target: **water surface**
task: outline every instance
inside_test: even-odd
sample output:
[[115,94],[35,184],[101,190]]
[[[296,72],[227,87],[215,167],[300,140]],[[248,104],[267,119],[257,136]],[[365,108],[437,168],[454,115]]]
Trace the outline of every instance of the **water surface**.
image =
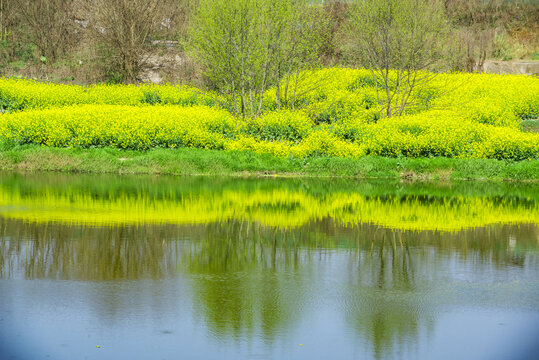
[[429,184],[341,180],[249,179],[194,177],[136,177],[0,174],[0,359],[393,359],[533,359],[539,352],[537,341],[539,330],[539,185],[471,183]]

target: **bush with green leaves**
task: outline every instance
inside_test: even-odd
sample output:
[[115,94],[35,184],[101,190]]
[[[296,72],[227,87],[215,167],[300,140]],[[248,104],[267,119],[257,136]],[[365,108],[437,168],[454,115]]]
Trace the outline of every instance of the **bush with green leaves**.
[[[291,100],[295,80],[300,71],[308,67],[317,60],[317,49],[322,45],[327,23],[323,18],[317,17],[308,0],[199,0],[191,24],[188,44],[192,56],[202,68],[207,78],[214,87],[220,91],[228,105],[235,113],[243,115],[256,115],[262,112],[264,104],[264,94],[272,86],[278,86],[273,96],[275,107],[286,107]],[[282,83],[282,93],[280,87]]]

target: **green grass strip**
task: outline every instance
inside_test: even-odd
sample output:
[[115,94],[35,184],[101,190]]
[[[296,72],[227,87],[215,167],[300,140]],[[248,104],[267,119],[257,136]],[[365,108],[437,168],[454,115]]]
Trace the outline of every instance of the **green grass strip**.
[[432,158],[394,158],[375,156],[367,156],[355,159],[320,156],[305,158],[281,158],[268,154],[258,154],[250,152],[236,152],[188,148],[172,149],[154,149],[146,151],[134,151],[109,148],[78,149],[56,148],[34,145],[10,145],[0,143],[0,169],[16,171],[46,171],[96,173],[192,175],[272,176],[284,176],[378,178],[418,180],[468,180],[511,181],[539,181],[539,160],[516,161],[502,161],[491,159],[460,159],[436,157]]

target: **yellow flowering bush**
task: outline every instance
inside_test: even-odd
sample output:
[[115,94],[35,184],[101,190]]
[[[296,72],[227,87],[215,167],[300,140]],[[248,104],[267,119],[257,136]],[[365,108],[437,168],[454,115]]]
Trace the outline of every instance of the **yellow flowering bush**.
[[520,120],[539,117],[539,79],[525,76],[475,74],[437,74],[430,83],[419,85],[410,100],[410,106],[402,117],[383,118],[379,102],[385,99],[370,71],[334,68],[303,72],[287,86],[279,86],[282,101],[295,110],[275,110],[276,87],[264,94],[265,111],[260,117],[237,118],[219,107],[219,96],[184,86],[158,85],[105,85],[83,86],[57,85],[26,80],[0,79],[0,109],[9,112],[0,116],[0,138],[22,144],[41,144],[49,146],[78,147],[112,146],[127,149],[148,149],[154,147],[192,147],[266,153],[282,157],[334,156],[341,157],[357,157],[368,155],[423,157],[432,156],[521,160],[539,158],[539,134],[521,132]]
[[[146,85],[148,84],[139,86],[143,94],[142,102],[152,105],[161,104],[166,104],[186,106],[202,105],[211,106],[215,106],[219,104],[219,97],[214,94],[208,92],[204,92],[195,88],[178,85]],[[121,87],[123,85],[114,85],[117,87]]]
[[[367,154],[390,156],[402,155],[411,157],[438,156],[469,158],[490,158],[519,160],[539,158],[539,134],[524,133],[512,127],[498,127],[460,118],[457,114],[450,114],[446,111],[431,111],[427,117],[423,114],[384,119],[375,123],[355,122],[345,122],[341,124],[315,126],[303,112],[275,113],[256,119],[237,119],[224,110],[201,106],[186,107],[166,106],[82,105],[78,106],[28,111],[3,115],[0,124],[0,137],[22,144],[39,144],[64,147],[74,146],[79,147],[111,146],[127,149],[148,149],[154,147],[192,147],[214,149],[245,150],[285,157],[289,156],[302,157],[321,155],[343,157],[357,157]],[[279,125],[280,115],[289,118]]]
[[[366,153],[387,156],[395,156],[402,155],[412,157],[439,156],[465,158],[489,158],[519,160],[539,158],[539,134],[527,134],[513,128],[505,128],[476,123],[469,120],[455,118],[451,121],[447,121],[448,117],[442,117],[426,119],[422,116],[401,117],[396,122],[392,119],[385,119],[374,125],[361,129],[365,142],[359,138],[355,141],[362,142]],[[446,114],[442,111],[440,115]]]
[[308,135],[312,130],[314,123],[307,115],[302,112],[282,111],[274,111],[259,117],[254,117],[246,119],[243,123],[242,132],[246,134],[262,140],[272,141],[277,140],[299,141]]
[[45,83],[29,80],[0,78],[0,108],[9,111],[38,108],[44,108],[82,104],[140,105],[170,104],[187,106],[196,105],[216,105],[220,101],[216,95],[185,86],[155,85],[98,85],[82,86]]
[[323,155],[337,157],[360,157],[366,153],[356,144],[342,139],[325,129],[321,129],[312,132],[309,136],[296,146],[291,149],[292,154],[297,157],[301,157]]
[[[425,113],[432,110],[451,110],[472,121],[499,126],[518,126],[518,121],[527,118],[538,118],[539,112],[539,79],[532,77],[508,75],[458,73],[456,74],[437,74],[430,82],[418,85],[412,93],[406,113],[411,114]],[[299,79],[296,93],[303,94],[296,99],[297,106],[302,105],[314,118],[329,122],[361,118],[368,121],[377,121],[375,113],[380,110],[378,99],[383,103],[386,99],[385,91],[377,90],[377,85],[370,71],[363,69],[330,68],[312,72],[305,72]],[[275,96],[275,90],[268,90],[268,97]]]
[[144,150],[153,147],[195,147],[213,149],[222,149],[228,136],[233,136],[236,131],[236,124],[233,117],[225,111],[202,106],[190,107],[161,106],[157,107],[140,107],[116,105],[82,105],[80,106],[29,111],[6,115],[0,125],[0,137],[22,144],[39,144],[62,147],[74,146],[78,147],[111,146],[127,149]]

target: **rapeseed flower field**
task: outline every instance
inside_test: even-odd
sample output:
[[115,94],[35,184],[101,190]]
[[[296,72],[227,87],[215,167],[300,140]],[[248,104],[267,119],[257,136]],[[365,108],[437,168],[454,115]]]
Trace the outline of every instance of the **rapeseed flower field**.
[[167,148],[188,147],[266,153],[281,157],[305,158],[311,156],[360,157],[366,155],[421,157],[488,158],[519,161],[539,158],[539,134],[522,132],[519,127],[522,120],[539,118],[539,79],[525,76],[480,74],[437,74],[432,81],[417,87],[403,116],[384,118],[378,102],[384,100],[369,70],[359,69],[330,68],[303,72],[293,93],[289,90],[287,106],[277,110],[275,103],[276,89],[270,89],[264,96],[264,112],[258,117],[236,117],[227,110],[219,95],[184,86],[160,85],[104,85],[82,86],[62,85],[15,79],[0,79],[0,107],[4,112],[0,117],[0,140],[23,144],[35,144],[57,147],[114,147],[124,149],[145,150],[158,147]]

